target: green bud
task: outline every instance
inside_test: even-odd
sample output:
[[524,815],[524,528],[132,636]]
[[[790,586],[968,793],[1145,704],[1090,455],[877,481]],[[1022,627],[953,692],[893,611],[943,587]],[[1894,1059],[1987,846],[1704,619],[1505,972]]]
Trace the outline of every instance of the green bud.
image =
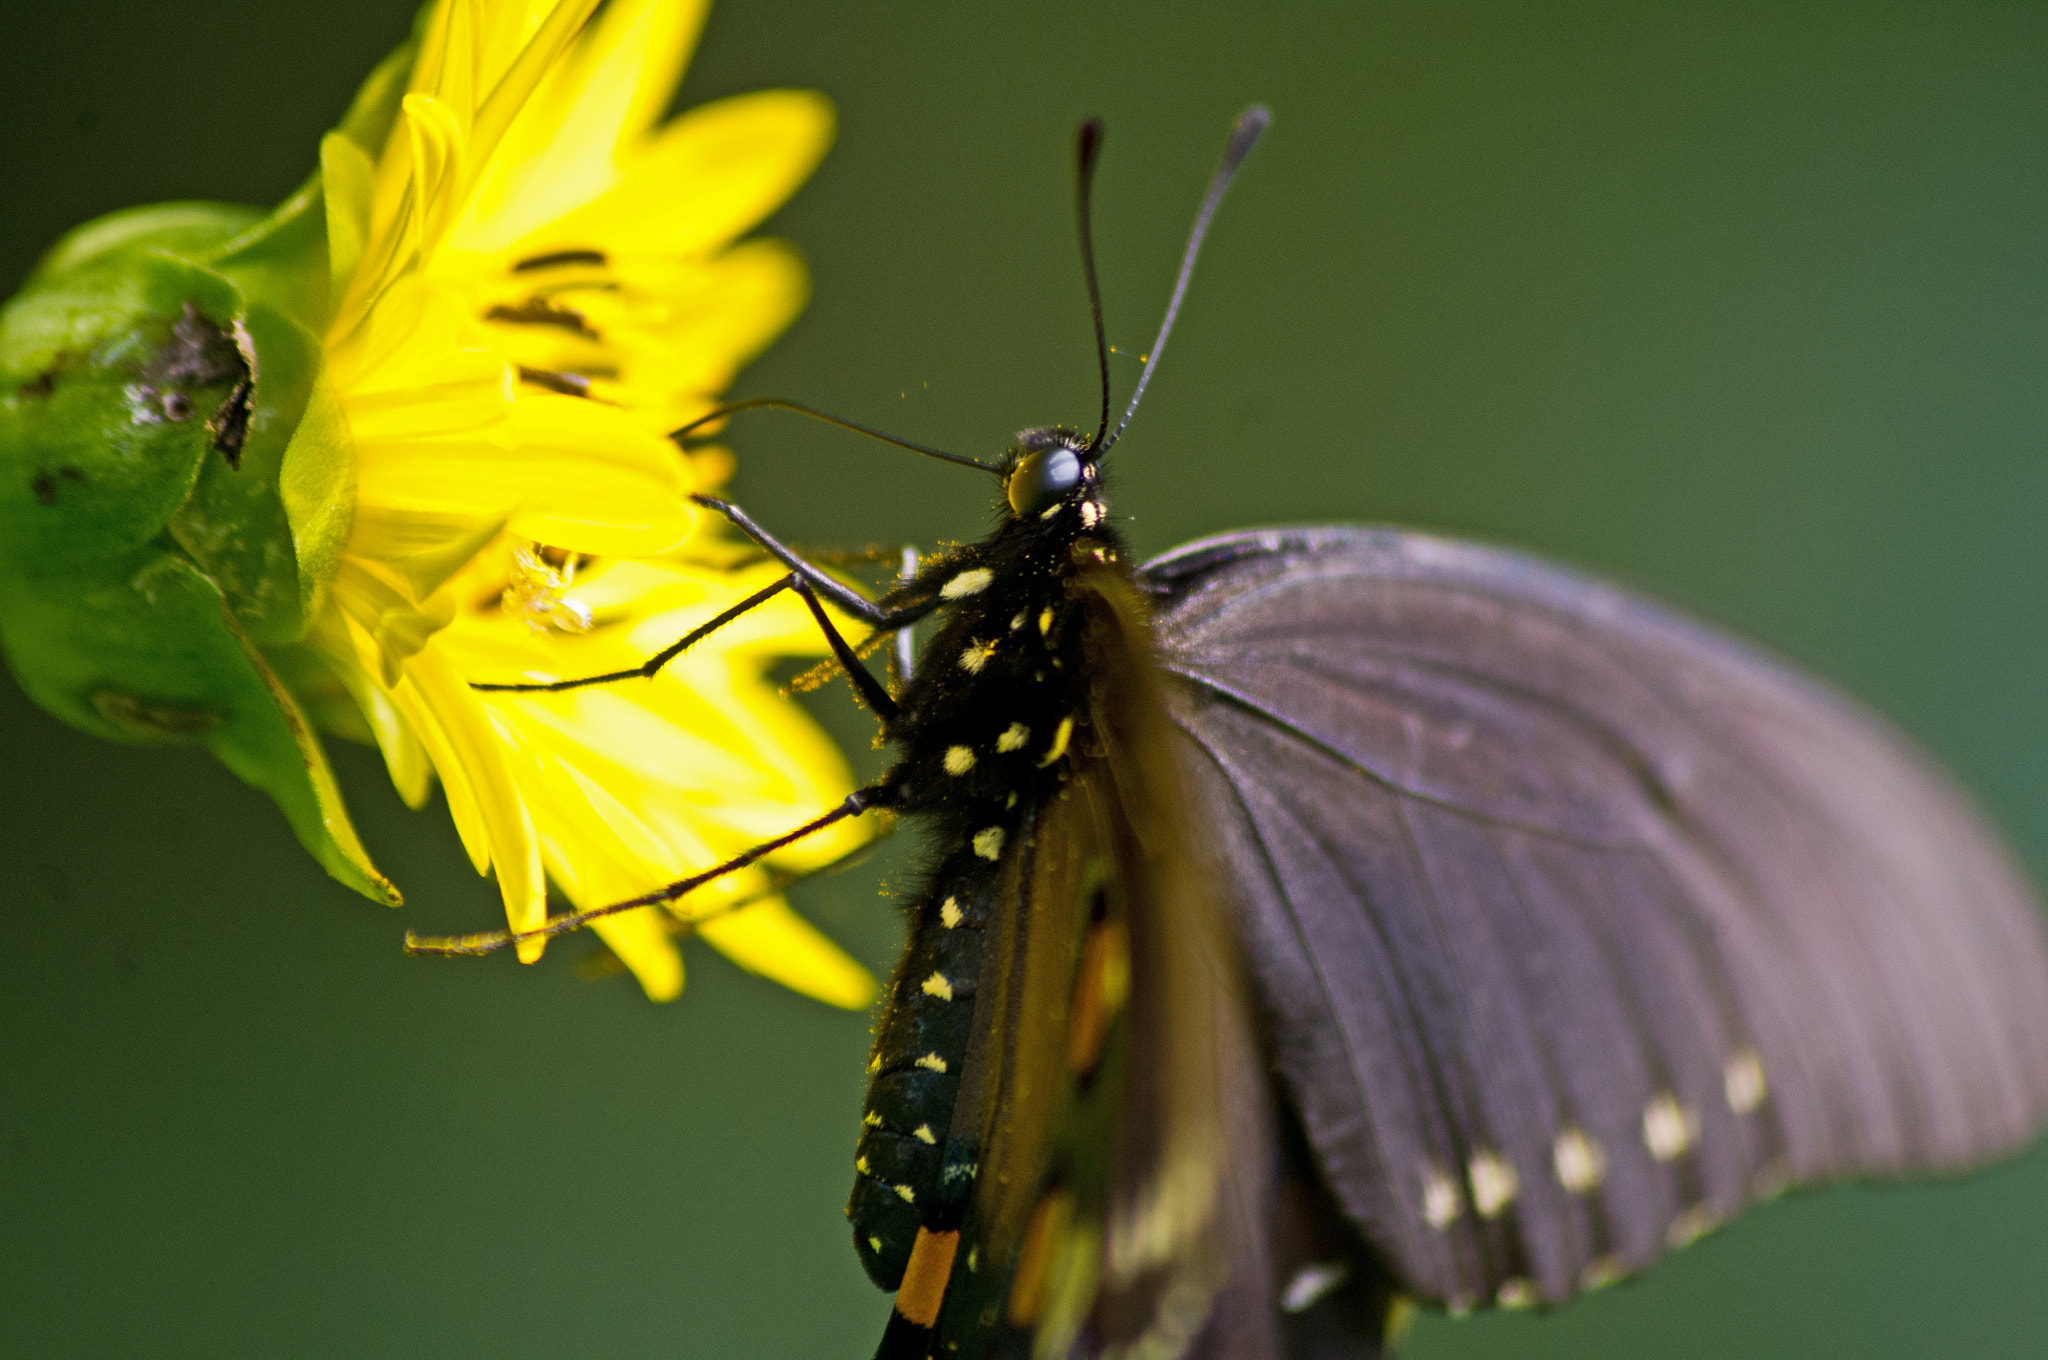
[[325,382],[319,338],[329,293],[324,209],[317,179],[275,212],[211,204],[170,204],[119,213],[74,230],[50,252],[22,292],[0,310],[0,647],[27,694],[66,723],[114,740],[202,744],[280,805],[302,842],[336,877],[380,901],[398,897],[370,863],[351,828],[297,686],[322,720],[339,713],[312,650],[300,646],[339,564],[353,509],[353,451],[338,402]]

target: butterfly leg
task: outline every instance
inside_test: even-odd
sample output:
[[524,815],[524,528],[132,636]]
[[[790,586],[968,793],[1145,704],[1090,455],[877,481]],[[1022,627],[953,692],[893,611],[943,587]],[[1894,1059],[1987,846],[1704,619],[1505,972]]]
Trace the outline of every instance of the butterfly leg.
[[765,857],[838,822],[871,810],[886,810],[896,805],[895,787],[883,782],[856,789],[836,807],[788,832],[757,845],[724,862],[641,895],[588,910],[550,917],[540,926],[524,931],[503,930],[453,937],[417,936],[408,931],[405,950],[412,954],[447,956],[480,956],[524,940],[551,937],[576,930],[598,919],[643,907],[669,904],[710,882],[746,868]]

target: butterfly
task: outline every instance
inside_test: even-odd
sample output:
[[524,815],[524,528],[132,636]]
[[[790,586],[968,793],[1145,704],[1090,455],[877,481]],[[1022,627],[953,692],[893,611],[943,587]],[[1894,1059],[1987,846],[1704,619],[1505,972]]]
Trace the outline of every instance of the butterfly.
[[[734,404],[792,408],[1000,478],[1002,523],[987,538],[929,559],[873,600],[789,550],[736,506],[705,498],[791,573],[650,660],[643,674],[782,589],[801,597],[898,755],[888,772],[838,807],[735,860],[624,903],[550,920],[543,934],[684,894],[841,819],[888,809],[923,828],[928,864],[876,1032],[849,1213],[862,1266],[896,1301],[877,1357],[1378,1356],[1399,1297],[1457,1309],[1551,1305],[1635,1271],[1793,1183],[1966,1166],[2019,1146],[2048,1114],[2048,950],[2032,888],[1964,795],[1884,723],[1776,661],[1621,589],[1520,554],[1401,530],[1339,526],[1227,533],[1133,565],[1106,507],[1105,457],[1128,425],[1172,328],[1209,222],[1269,118],[1257,107],[1240,117],[1195,222],[1161,330],[1116,428],[1087,208],[1101,125],[1079,134],[1079,219],[1104,394],[1097,429],[1027,429],[995,464],[933,450],[779,400]],[[894,687],[875,677],[832,621],[827,602],[904,644]],[[519,936],[409,942],[419,952],[482,953]],[[486,688],[567,689],[611,677]],[[913,659],[908,630],[937,624]]]

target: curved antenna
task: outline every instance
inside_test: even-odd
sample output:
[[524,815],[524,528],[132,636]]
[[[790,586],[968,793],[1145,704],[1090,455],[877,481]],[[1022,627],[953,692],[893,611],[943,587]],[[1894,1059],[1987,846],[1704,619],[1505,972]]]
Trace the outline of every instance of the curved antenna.
[[685,437],[702,426],[721,420],[733,414],[757,409],[774,409],[790,411],[932,458],[1002,476],[1004,471],[999,467],[970,458],[921,445],[886,434],[871,428],[794,402],[776,398],[756,398],[733,403],[716,409],[670,432],[667,437],[680,447]]
[[1194,223],[1162,325],[1141,371],[1133,396],[1114,432],[1095,452],[1104,453],[1120,438],[1136,410],[1173,327],[1207,229],[1233,179],[1271,120],[1269,111],[1262,105],[1253,105],[1238,117]]
[[1097,432],[1088,445],[1090,452],[1103,448],[1110,422],[1110,382],[1108,350],[1098,278],[1092,243],[1091,210],[1091,187],[1104,135],[1104,123],[1099,117],[1081,123],[1077,135],[1076,168],[1079,242],[1097,349],[1101,395],[1100,419]]

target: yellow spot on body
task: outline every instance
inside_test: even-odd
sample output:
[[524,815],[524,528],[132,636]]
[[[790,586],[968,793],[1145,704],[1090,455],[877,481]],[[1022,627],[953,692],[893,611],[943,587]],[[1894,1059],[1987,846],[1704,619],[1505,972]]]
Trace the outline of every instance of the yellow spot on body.
[[928,1145],[936,1145],[935,1135],[928,1124],[921,1124],[913,1132],[913,1136]]
[[1017,802],[1018,797],[1017,792],[1013,790],[1007,795],[1005,805],[1006,809],[1014,808]]
[[1503,1309],[1517,1310],[1533,1308],[1540,1300],[1533,1283],[1526,1278],[1516,1277],[1504,1281],[1497,1292],[1496,1303]]
[[868,1239],[868,1243],[872,1251],[879,1255],[882,1249],[882,1243],[879,1237],[871,1235]]
[[1495,1218],[1514,1198],[1520,1186],[1515,1166],[1490,1150],[1481,1150],[1470,1159],[1468,1169],[1475,1209],[1481,1218]]
[[869,1174],[869,1164],[865,1156],[860,1156],[856,1158],[856,1171],[861,1174],[865,1175]]
[[1597,1142],[1577,1127],[1568,1127],[1557,1136],[1553,1149],[1553,1164],[1560,1185],[1572,1194],[1583,1194],[1598,1187],[1604,1180],[1606,1161],[1604,1151]]
[[915,1203],[915,1193],[913,1187],[906,1185],[898,1185],[891,1188],[905,1203]]
[[940,973],[935,971],[921,983],[921,991],[926,995],[950,1002],[954,996],[953,988],[947,979]]
[[1661,1163],[1673,1160],[1690,1149],[1698,1137],[1698,1120],[1694,1113],[1680,1104],[1668,1091],[1652,1099],[1645,1108],[1642,1122],[1644,1142],[1655,1159]]
[[1038,516],[1043,520],[1052,518],[1060,512],[1064,507],[1064,503],[1056,503]]
[[879,1072],[881,1064],[881,1059],[879,1054],[874,1054],[871,1058],[866,1070],[869,1075]]
[[962,745],[953,745],[946,750],[943,759],[943,766],[947,773],[954,776],[964,775],[975,767],[976,757],[970,748]]
[[1074,725],[1073,716],[1063,717],[1056,730],[1053,740],[1044,757],[1037,762],[1041,768],[1050,766],[1063,756],[1067,750]]
[[928,1053],[915,1060],[914,1065],[927,1070],[943,1074],[948,1070],[945,1060],[936,1053]]
[[991,572],[985,568],[974,568],[959,574],[947,581],[940,591],[941,597],[950,600],[968,597],[986,589],[993,579]]
[[880,1115],[872,1110],[863,1115],[863,1127],[879,1127],[882,1122]]
[[1038,628],[1042,635],[1049,635],[1055,620],[1055,609],[1048,604],[1041,612],[1038,619]]
[[1462,1196],[1455,1182],[1440,1170],[1432,1168],[1424,1177],[1422,1200],[1422,1210],[1425,1221],[1433,1228],[1442,1231],[1457,1219],[1462,1210]]
[[998,738],[996,745],[999,752],[1008,753],[1022,748],[1029,740],[1029,728],[1021,723],[1012,723]]
[[961,653],[959,663],[969,674],[978,674],[985,666],[996,650],[996,642],[992,641],[973,643]]
[[1009,631],[1013,632],[1019,630],[1025,622],[1027,617],[1027,612],[1021,611],[1014,616],[1009,625]]
[[1092,528],[1100,521],[1103,515],[1103,507],[1099,502],[1091,500],[1082,502],[1079,509],[1084,528]]
[[1760,1106],[1768,1091],[1764,1070],[1759,1056],[1754,1049],[1745,1046],[1730,1057],[1724,1066],[1724,1086],[1728,1104],[1737,1114],[1749,1114]]
[[1588,1291],[1600,1290],[1619,1281],[1627,1274],[1627,1268],[1619,1258],[1610,1255],[1597,1258],[1587,1266],[1581,1274],[1580,1283],[1581,1288]]
[[941,922],[949,929],[957,927],[965,917],[958,905],[955,897],[950,896],[945,899],[940,908]]
[[1721,1223],[1721,1216],[1713,1207],[1705,1203],[1698,1203],[1684,1210],[1669,1225],[1666,1235],[1667,1244],[1674,1249],[1685,1247],[1714,1230]]
[[972,839],[972,847],[976,855],[993,861],[999,858],[1004,840],[1004,830],[999,827],[989,827],[975,833]]

